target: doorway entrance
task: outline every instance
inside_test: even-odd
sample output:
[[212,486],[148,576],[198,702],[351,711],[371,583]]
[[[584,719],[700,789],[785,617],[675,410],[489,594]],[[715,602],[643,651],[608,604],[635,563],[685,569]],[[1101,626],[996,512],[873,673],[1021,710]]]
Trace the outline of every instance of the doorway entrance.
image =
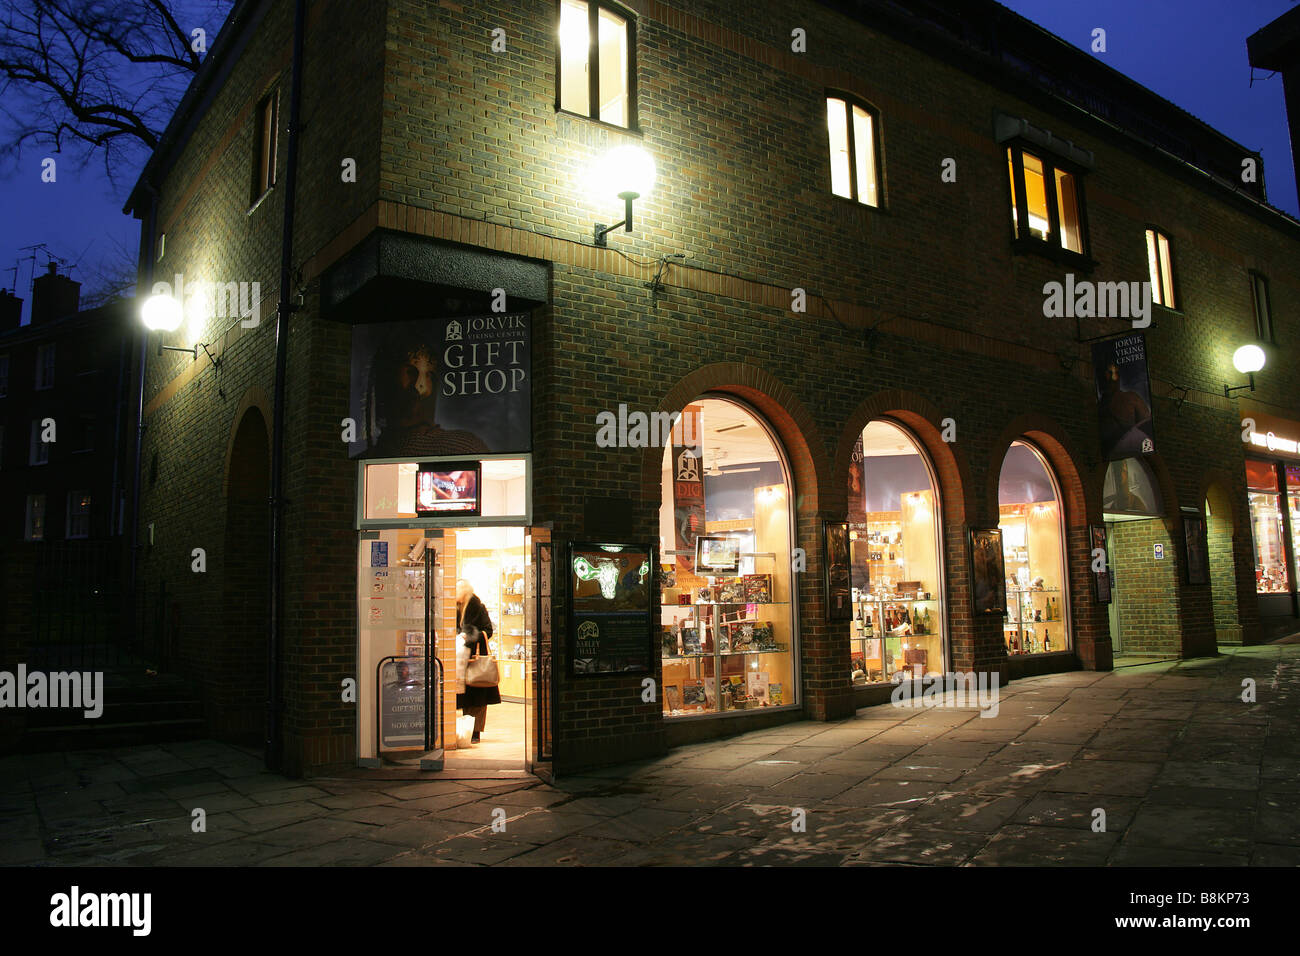
[[1142,459],[1132,458],[1110,462],[1103,487],[1103,515],[1107,531],[1107,562],[1113,576],[1112,601],[1107,609],[1113,653],[1117,665],[1178,658],[1181,654],[1181,627],[1176,598],[1178,584],[1172,537],[1163,518],[1164,503],[1152,470]]
[[[550,537],[545,529],[486,525],[438,529],[412,528],[375,529],[362,532],[358,562],[359,641],[358,646],[358,755],[365,767],[420,766],[419,757],[441,750],[444,770],[457,772],[548,771],[550,714],[538,714],[538,706],[550,707],[550,613],[539,614],[549,600],[549,561],[544,572],[536,566],[536,553]],[[498,702],[488,703],[478,742],[458,740],[458,721],[474,700],[458,695],[457,638],[462,608],[458,607],[458,582],[466,599],[479,603],[488,623],[482,628],[499,673]],[[425,656],[426,617],[432,645]],[[426,735],[426,707],[430,717]]]
[[[453,701],[458,725],[477,698],[499,698],[499,702],[488,703],[479,740],[448,740],[444,748],[448,769],[522,770],[525,763],[525,713],[532,690],[534,656],[525,624],[527,535],[522,527],[474,527],[444,530],[442,555],[443,573],[440,601],[442,630],[454,639],[463,629],[456,620],[468,606],[478,604],[487,618],[483,628],[490,654],[496,659],[500,680],[495,696],[486,688],[468,688]],[[455,651],[446,659],[453,685],[459,686],[459,679],[452,671],[456,664]],[[458,596],[466,598],[464,605],[458,604]]]

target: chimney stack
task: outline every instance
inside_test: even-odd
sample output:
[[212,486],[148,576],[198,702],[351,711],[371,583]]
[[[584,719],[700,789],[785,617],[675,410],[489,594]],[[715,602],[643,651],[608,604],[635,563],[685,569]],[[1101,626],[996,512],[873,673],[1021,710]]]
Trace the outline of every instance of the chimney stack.
[[33,284],[31,325],[75,314],[79,308],[80,283],[58,274],[56,262],[49,262],[47,273],[36,278]]
[[23,303],[23,299],[17,297],[9,290],[0,288],[0,334],[17,329],[20,324]]
[[1300,190],[1300,7],[1295,7],[1249,37],[1247,43],[1249,60],[1252,67],[1278,72],[1282,75],[1284,93],[1288,117],[1291,149],[1298,190]]

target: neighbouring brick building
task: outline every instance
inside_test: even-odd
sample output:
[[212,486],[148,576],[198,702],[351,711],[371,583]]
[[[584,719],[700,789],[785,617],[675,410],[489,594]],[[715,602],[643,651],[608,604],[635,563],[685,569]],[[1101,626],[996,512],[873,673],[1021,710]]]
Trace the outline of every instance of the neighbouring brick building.
[[[217,283],[223,306],[193,310],[163,341],[195,352],[150,353],[145,385],[141,581],[177,597],[178,656],[202,685],[214,733],[256,737],[266,720],[268,526],[277,300],[290,296],[284,435],[284,631],[278,692],[285,768],[304,773],[409,752],[417,732],[397,716],[422,693],[423,598],[436,596],[433,648],[453,679],[456,579],[472,583],[493,621],[504,705],[490,707],[481,755],[565,771],[801,716],[827,720],[888,699],[898,679],[955,670],[1025,674],[1112,667],[1116,655],[1197,656],[1296,627],[1292,481],[1300,485],[1296,370],[1285,359],[1300,302],[1300,223],[1267,204],[1260,156],[995,3],[761,3],[744,9],[710,0],[305,3],[300,128],[290,131],[294,3],[240,0],[128,204],[143,221],[143,282]],[[618,184],[602,185],[596,167],[617,146],[649,153],[658,177],[631,202],[632,228],[592,237],[625,210]],[[298,135],[291,289],[278,288],[290,136]],[[1150,283],[1149,324],[1118,312],[1120,283]],[[1081,297],[1049,316],[1050,282],[1107,298],[1100,318]],[[1243,393],[1233,351],[1258,342],[1268,362]],[[448,762],[475,759],[476,748],[456,747],[450,689],[441,705]],[[672,435],[649,441],[636,415],[682,413]],[[637,154],[621,153],[611,177],[637,173]],[[1100,547],[1114,575],[1093,570]]]

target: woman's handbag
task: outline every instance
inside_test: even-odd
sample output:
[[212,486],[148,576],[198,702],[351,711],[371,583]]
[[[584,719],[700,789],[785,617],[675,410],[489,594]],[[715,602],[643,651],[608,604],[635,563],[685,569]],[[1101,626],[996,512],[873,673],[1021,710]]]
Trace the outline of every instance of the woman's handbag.
[[499,674],[496,660],[489,656],[479,656],[471,659],[467,665],[465,682],[467,687],[496,687],[499,683]]

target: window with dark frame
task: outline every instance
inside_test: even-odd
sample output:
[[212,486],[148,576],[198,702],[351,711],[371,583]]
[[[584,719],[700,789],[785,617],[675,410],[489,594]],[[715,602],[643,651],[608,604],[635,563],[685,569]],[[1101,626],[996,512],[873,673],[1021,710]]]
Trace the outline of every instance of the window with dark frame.
[[278,119],[278,88],[268,93],[258,104],[254,147],[252,197],[254,203],[275,185],[279,126]]
[[879,208],[881,172],[879,141],[879,113],[861,100],[840,93],[827,94],[827,124],[830,153],[831,189],[835,195],[856,200],[865,205]]
[[31,427],[31,436],[29,452],[29,465],[43,465],[49,462],[49,443],[42,441],[42,423],[40,419],[33,419]]
[[45,530],[46,494],[29,494],[27,500],[27,507],[25,533],[25,540],[32,541],[44,540]]
[[1259,273],[1251,271],[1250,275],[1255,316],[1257,339],[1264,343],[1275,344],[1273,324],[1271,314],[1271,303],[1267,278]]
[[55,345],[51,343],[38,346],[37,353],[35,376],[35,389],[40,390],[54,388],[55,366]]
[[91,496],[88,491],[74,491],[69,493],[67,503],[66,526],[66,539],[83,539],[89,537],[90,523]]
[[620,127],[636,129],[635,19],[616,5],[599,0],[559,0],[559,31],[557,51],[557,109],[581,115]]
[[1059,167],[1049,152],[1037,153],[1012,144],[1006,148],[1012,202],[1011,207],[1014,238],[1026,248],[1035,248],[1031,240],[1039,240],[1045,249],[1088,256],[1081,178],[1076,172]]
[[1172,253],[1172,244],[1167,234],[1156,228],[1148,228],[1145,233],[1147,255],[1152,293],[1152,301],[1156,304],[1172,310],[1178,309],[1173,276]]

